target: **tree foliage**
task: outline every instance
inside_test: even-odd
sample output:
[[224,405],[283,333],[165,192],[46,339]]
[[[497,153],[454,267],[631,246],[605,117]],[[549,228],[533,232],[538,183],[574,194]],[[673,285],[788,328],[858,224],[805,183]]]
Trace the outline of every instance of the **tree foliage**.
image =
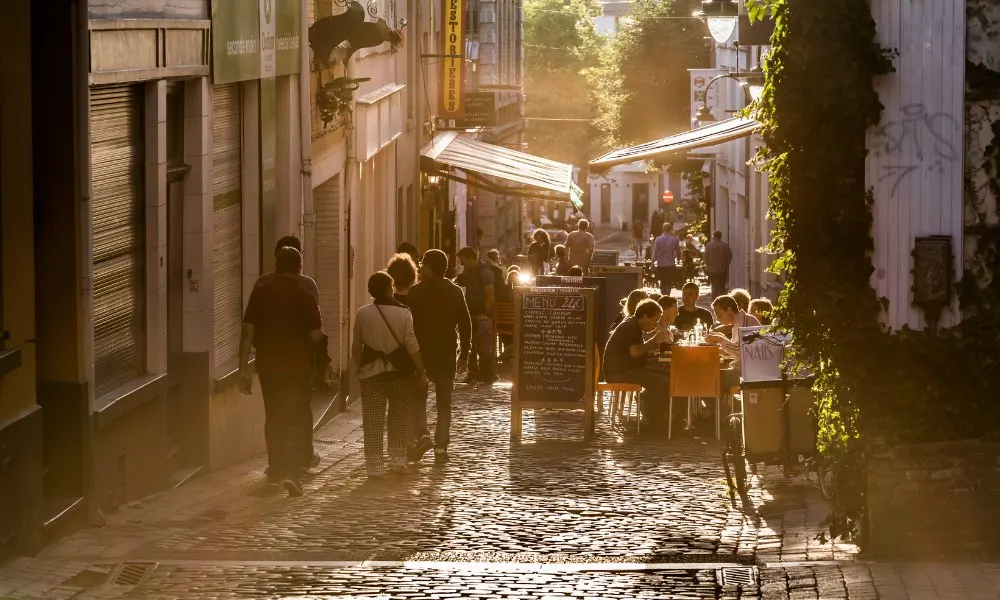
[[600,66],[590,72],[591,86],[598,91],[599,125],[605,146],[616,146],[641,142],[690,129],[690,77],[687,69],[708,67],[710,51],[704,40],[706,33],[705,24],[690,16],[701,6],[698,0],[636,0],[629,14],[630,21],[613,37],[601,58]]
[[592,18],[601,12],[595,0],[527,0],[524,7],[526,116],[544,119],[580,119],[584,121],[530,121],[525,135],[531,152],[551,159],[578,165],[586,164],[596,149],[591,142],[596,137],[594,126],[586,121],[596,116],[595,99],[583,73],[597,65],[602,42],[593,26]]

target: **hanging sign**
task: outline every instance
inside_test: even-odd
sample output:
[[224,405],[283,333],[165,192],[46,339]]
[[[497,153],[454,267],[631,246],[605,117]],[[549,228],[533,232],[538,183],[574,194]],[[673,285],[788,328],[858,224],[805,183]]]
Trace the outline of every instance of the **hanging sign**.
[[465,0],[443,0],[443,13],[442,42],[443,54],[451,56],[443,59],[442,69],[440,118],[446,121],[463,119],[465,110],[464,87],[464,73],[465,69],[464,58],[464,4]]
[[215,85],[298,73],[300,69],[300,0],[212,0],[212,41],[213,81]]
[[719,69],[689,69],[691,84],[691,97],[690,102],[691,118],[692,128],[699,127],[696,116],[699,110],[703,105],[707,105],[718,116],[718,95],[719,85],[717,84],[710,89],[706,89],[712,78],[722,73]]

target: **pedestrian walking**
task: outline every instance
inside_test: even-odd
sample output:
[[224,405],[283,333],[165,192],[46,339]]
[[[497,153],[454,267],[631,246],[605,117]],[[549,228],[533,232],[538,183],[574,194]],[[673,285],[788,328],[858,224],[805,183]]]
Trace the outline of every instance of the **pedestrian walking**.
[[239,388],[244,394],[251,394],[252,382],[249,361],[251,347],[256,348],[256,367],[265,409],[265,439],[268,457],[268,479],[270,483],[281,483],[293,497],[302,494],[301,473],[311,452],[312,433],[311,382],[315,347],[324,338],[318,302],[310,293],[304,290],[299,279],[302,266],[301,254],[293,247],[282,247],[276,254],[276,267],[273,277],[253,289],[245,312],[240,348]]
[[666,220],[666,212],[661,205],[653,214],[651,218],[650,234],[654,239],[662,233],[662,227]]
[[456,281],[461,286],[465,288],[465,296],[472,323],[472,354],[476,360],[475,365],[470,357],[469,372],[464,383],[484,383],[491,384],[496,381],[492,313],[495,301],[495,282],[492,268],[478,260],[478,254],[472,247],[463,247],[457,255],[463,267],[463,272]]
[[528,249],[528,258],[534,276],[544,275],[546,270],[546,266],[550,257],[551,241],[548,234],[545,230],[539,229],[534,232],[532,238],[533,240]]
[[[373,302],[359,309],[356,315],[351,354],[352,363],[361,387],[364,449],[367,470],[369,477],[380,477],[389,472],[397,474],[405,473],[407,458],[407,416],[413,385],[426,386],[427,380],[413,326],[410,310],[393,299],[393,279],[388,273],[381,271],[369,276],[367,288]],[[388,439],[389,470],[385,465],[383,435]]]
[[[400,304],[412,309],[410,302],[410,290],[416,283],[418,275],[416,264],[409,254],[398,253],[391,258],[386,268],[386,272],[392,277],[394,284],[394,290],[393,299]],[[412,457],[418,446],[427,442],[420,437],[427,425],[420,427],[417,414],[423,413],[425,422],[425,404],[428,391],[426,386],[421,386],[416,379],[410,379],[408,392],[407,421],[407,431],[408,457]],[[427,452],[431,446],[426,446],[419,452],[420,456]],[[414,318],[414,328],[416,331],[416,318]]]
[[654,241],[652,257],[657,277],[659,281],[661,294],[669,295],[676,282],[676,263],[682,259],[679,239],[672,234],[670,224],[664,223],[660,236]]
[[636,219],[633,221],[632,232],[632,236],[633,250],[635,251],[637,260],[641,259],[643,255],[644,244],[644,224],[640,219]]
[[720,230],[713,233],[713,240],[706,245],[704,251],[705,270],[711,285],[713,299],[727,293],[727,284],[729,268],[733,257],[732,252],[728,244],[722,241],[722,234]]
[[589,230],[590,225],[589,221],[585,219],[581,219],[578,223],[578,229],[570,233],[567,237],[565,244],[567,251],[567,259],[570,266],[580,266],[584,274],[589,273],[590,262],[596,246],[595,238]]
[[410,290],[409,297],[415,332],[429,380],[435,388],[437,416],[433,443],[430,439],[426,414],[428,388],[424,386],[422,397],[410,405],[414,410],[409,419],[417,441],[411,448],[410,461],[417,461],[433,446],[437,464],[447,462],[452,410],[452,397],[456,374],[466,368],[472,339],[472,324],[465,296],[460,288],[445,277],[448,267],[448,256],[440,250],[433,249],[425,252],[420,264],[420,281]]

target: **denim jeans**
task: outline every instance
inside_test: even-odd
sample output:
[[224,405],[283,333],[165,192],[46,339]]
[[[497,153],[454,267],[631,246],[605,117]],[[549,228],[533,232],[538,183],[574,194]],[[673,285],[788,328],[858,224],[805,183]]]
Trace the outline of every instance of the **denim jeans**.
[[470,376],[480,381],[492,382],[495,377],[494,336],[492,319],[485,315],[472,316],[472,351],[476,358],[475,363],[470,357]]

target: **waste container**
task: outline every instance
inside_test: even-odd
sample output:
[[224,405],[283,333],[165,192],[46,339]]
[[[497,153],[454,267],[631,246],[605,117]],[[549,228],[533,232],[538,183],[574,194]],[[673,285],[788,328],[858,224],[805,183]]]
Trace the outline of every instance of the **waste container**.
[[812,411],[814,403],[811,379],[785,379],[779,380],[743,382],[742,389],[744,418],[743,422],[745,451],[748,456],[767,456],[781,454],[811,456],[816,452],[816,431],[815,418]]

